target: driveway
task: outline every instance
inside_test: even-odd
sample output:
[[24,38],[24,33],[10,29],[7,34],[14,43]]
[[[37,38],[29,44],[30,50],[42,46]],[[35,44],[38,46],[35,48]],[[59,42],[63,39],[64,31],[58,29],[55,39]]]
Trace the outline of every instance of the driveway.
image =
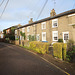
[[47,62],[39,57],[39,56],[29,52],[26,50],[20,47],[13,45],[5,43],[0,43],[0,75],[69,75],[67,74],[58,68]]

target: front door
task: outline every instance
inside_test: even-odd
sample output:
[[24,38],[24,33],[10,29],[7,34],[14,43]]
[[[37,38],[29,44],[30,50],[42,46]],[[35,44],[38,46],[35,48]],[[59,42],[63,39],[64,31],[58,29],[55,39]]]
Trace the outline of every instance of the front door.
[[67,43],[67,42],[69,39],[69,32],[63,32],[63,42],[66,43]]

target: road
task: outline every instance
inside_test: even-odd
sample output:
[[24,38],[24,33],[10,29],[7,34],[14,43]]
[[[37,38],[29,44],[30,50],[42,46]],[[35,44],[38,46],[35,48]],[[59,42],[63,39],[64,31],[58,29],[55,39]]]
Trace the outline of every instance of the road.
[[4,43],[0,43],[0,75],[68,75],[66,74],[59,69],[47,62],[42,59],[37,55],[35,55],[32,53],[31,53],[24,49],[20,47],[13,45]]

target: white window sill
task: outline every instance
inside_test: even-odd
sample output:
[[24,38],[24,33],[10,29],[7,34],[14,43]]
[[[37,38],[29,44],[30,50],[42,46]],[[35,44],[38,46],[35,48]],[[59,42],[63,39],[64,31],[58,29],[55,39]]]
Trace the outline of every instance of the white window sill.
[[51,28],[57,28],[58,26],[54,27]]

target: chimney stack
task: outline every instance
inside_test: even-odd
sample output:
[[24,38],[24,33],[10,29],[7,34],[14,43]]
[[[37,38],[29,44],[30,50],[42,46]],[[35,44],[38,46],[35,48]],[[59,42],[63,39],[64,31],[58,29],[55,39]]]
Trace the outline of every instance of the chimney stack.
[[33,18],[30,18],[29,23],[29,24],[33,22]]
[[50,15],[52,17],[56,15],[56,13],[54,9],[52,9]]

